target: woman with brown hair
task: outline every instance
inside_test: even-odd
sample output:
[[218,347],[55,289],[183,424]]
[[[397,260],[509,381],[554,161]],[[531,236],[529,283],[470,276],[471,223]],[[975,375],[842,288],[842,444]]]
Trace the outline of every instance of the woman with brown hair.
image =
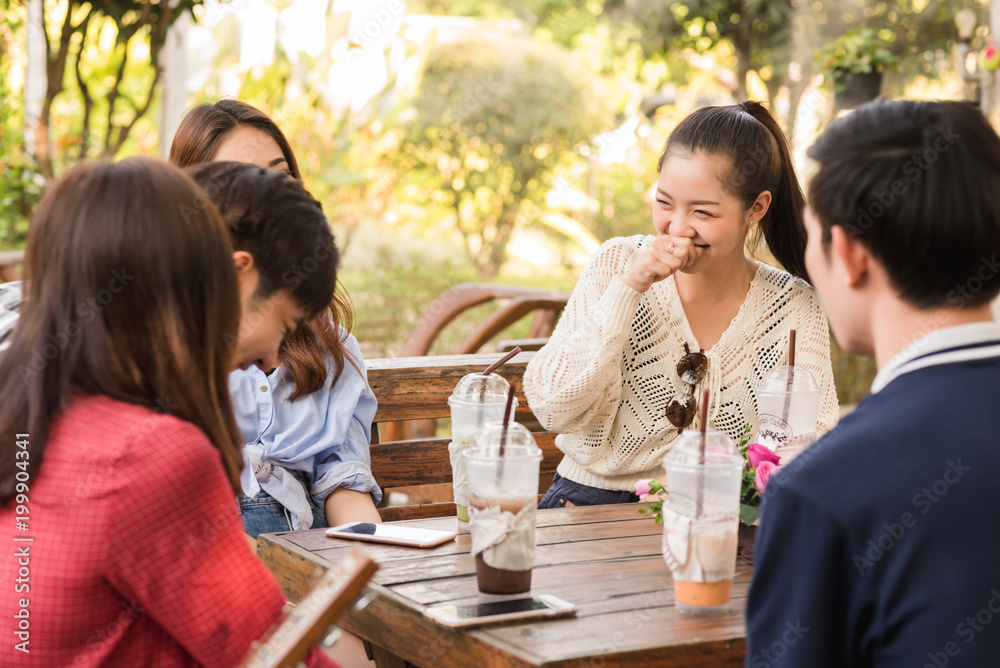
[[[262,533],[320,527],[352,521],[380,522],[375,506],[383,495],[371,475],[369,448],[371,426],[377,404],[368,386],[358,341],[349,332],[354,318],[348,296],[338,289],[328,309],[286,338],[277,360],[261,360],[257,366],[234,372],[229,381],[237,421],[244,443],[241,508],[247,533],[254,537]],[[170,160],[183,168],[213,161],[234,160],[284,172],[300,180],[297,161],[283,133],[266,114],[236,99],[196,105],[183,120],[171,144]],[[275,214],[270,220],[268,238],[254,237],[259,233],[242,228],[245,214],[254,213],[259,221],[267,219],[265,198],[257,197],[250,207],[235,194],[227,168],[198,168],[192,173],[222,212],[234,236],[234,244],[254,256],[287,241],[281,232],[289,217]],[[305,257],[282,280],[296,281],[310,272],[313,259]]]
[[[285,603],[279,585],[245,544],[232,497],[243,465],[225,381],[237,355],[227,341],[239,341],[239,285],[232,267],[233,246],[217,212],[190,178],[171,166],[144,159],[128,159],[115,164],[85,164],[70,171],[50,186],[34,214],[26,251],[26,296],[8,348],[0,361],[0,497],[0,523],[15,540],[15,556],[4,559],[6,573],[21,572],[23,581],[0,599],[0,615],[14,622],[14,638],[0,649],[2,665],[236,665],[279,616]],[[283,289],[284,300],[308,317],[293,291]],[[313,649],[309,665],[332,665],[332,661]]]

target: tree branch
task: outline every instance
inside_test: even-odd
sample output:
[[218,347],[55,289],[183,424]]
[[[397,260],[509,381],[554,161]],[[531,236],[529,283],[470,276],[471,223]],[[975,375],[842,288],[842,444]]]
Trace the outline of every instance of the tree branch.
[[[52,98],[62,90],[62,76],[65,71],[65,66],[68,52],[72,37],[76,29],[72,24],[73,0],[69,1],[60,35],[59,49],[54,59],[50,57],[47,63],[47,92]],[[46,31],[45,37],[48,45],[48,36]],[[50,55],[52,49],[47,47]],[[43,26],[45,26],[43,10]]]
[[154,73],[146,99],[141,108],[136,108],[136,112],[132,120],[126,125],[119,128],[118,135],[113,147],[109,153],[106,147],[106,155],[111,156],[115,155],[121,148],[137,121],[146,114],[151,104],[161,72],[160,64],[156,64],[154,68]]
[[106,123],[105,137],[104,141],[105,145],[104,154],[109,156],[109,149],[113,139],[115,126],[113,121],[115,104],[120,94],[119,89],[124,77],[124,73],[128,58],[128,40],[124,45],[122,59],[116,72],[115,78],[115,82],[108,94],[108,107]]
[[89,23],[94,10],[92,6],[79,26],[81,34],[80,49],[76,56],[74,69],[78,86],[84,101],[84,112],[81,133],[81,141],[79,153],[79,161],[85,160],[88,156],[91,137],[91,114],[94,103],[81,71],[81,63],[85,47]]
[[43,36],[46,41],[47,58],[46,63],[47,84],[45,97],[40,112],[36,135],[35,155],[40,171],[45,178],[54,177],[53,160],[50,150],[49,129],[51,110],[54,99],[63,89],[63,81],[68,51],[72,37],[77,28],[72,25],[72,14],[75,0],[68,0],[66,14],[61,31],[58,51],[54,57],[48,35],[43,2],[41,16]]
[[[108,130],[105,139],[104,155],[108,157],[115,155],[120,150],[135,125],[149,111],[162,71],[159,56],[161,46],[165,40],[165,36],[171,22],[173,9],[169,2],[164,2],[157,21],[150,22],[153,4],[149,2],[143,2],[143,11],[139,18],[127,26],[119,27],[119,40],[124,34],[124,53],[121,65],[116,74],[116,79],[109,98]],[[153,74],[145,101],[140,107],[130,98],[119,91],[123,81],[129,43],[144,25],[151,25],[150,38],[150,57],[153,68]],[[117,128],[117,135],[113,132],[115,128],[113,121],[114,102],[121,96],[136,112],[130,122]]]
[[[114,116],[115,105],[121,94],[120,88],[123,81],[128,58],[128,47],[131,40],[141,27],[148,23],[151,7],[150,1],[142,2],[142,12],[136,20],[129,24],[115,24],[118,32],[116,43],[124,45],[122,59],[116,72],[114,83],[108,95],[108,108],[106,126],[104,155],[110,155],[110,148],[113,142],[119,146],[121,142],[113,139],[115,127],[113,120]],[[136,108],[133,102],[132,107]]]

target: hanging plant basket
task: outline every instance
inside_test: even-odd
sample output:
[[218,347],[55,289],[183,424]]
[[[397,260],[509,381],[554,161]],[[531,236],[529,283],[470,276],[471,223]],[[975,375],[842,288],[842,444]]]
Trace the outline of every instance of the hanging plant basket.
[[865,27],[852,29],[836,39],[823,45],[816,53],[816,58],[824,72],[834,82],[835,104],[838,110],[856,108],[878,97],[884,72],[896,70],[901,62],[892,49],[896,41],[896,32],[889,28],[878,29]]
[[845,70],[838,70],[834,75],[835,91],[835,104],[838,109],[853,109],[861,106],[865,103],[877,98],[880,93],[883,76],[882,72],[876,71],[865,73],[853,72]]

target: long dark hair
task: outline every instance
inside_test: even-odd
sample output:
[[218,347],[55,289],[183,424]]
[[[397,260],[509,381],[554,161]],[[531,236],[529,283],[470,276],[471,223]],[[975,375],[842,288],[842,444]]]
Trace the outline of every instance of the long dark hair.
[[26,295],[9,347],[0,357],[0,502],[6,503],[14,496],[16,476],[15,433],[30,433],[29,458],[33,466],[40,466],[52,424],[67,407],[72,394],[102,395],[155,410],[165,409],[200,428],[219,451],[235,491],[243,464],[238,444],[241,440],[232,414],[227,378],[233,360],[223,336],[239,327],[239,294],[229,235],[213,205],[185,212],[183,205],[205,198],[197,185],[177,168],[151,159],[133,158],[113,164],[89,163],[74,168],[50,185],[35,211],[28,238],[25,260]]
[[[328,376],[323,354],[329,354],[334,363],[334,385],[340,377],[346,360],[358,369],[358,362],[351,357],[345,348],[346,334],[353,329],[354,319],[353,307],[345,289],[339,282],[326,311],[306,322],[284,340],[279,351],[283,366],[291,373],[296,388],[289,401],[322,389]],[[182,121],[171,144],[170,160],[181,168],[212,161],[226,136],[238,127],[252,127],[267,133],[278,145],[289,166],[292,177],[302,182],[301,174],[296,158],[287,139],[275,122],[262,111],[242,101],[231,99],[223,99],[213,103],[202,103],[191,109]]]
[[[658,171],[672,152],[701,152],[726,159],[732,167],[729,176],[723,184],[749,208],[763,191],[770,191],[772,195],[771,205],[757,227],[771,252],[789,273],[809,281],[804,260],[806,234],[803,222],[804,195],[796,175],[787,141],[777,122],[762,104],[751,101],[747,101],[737,105],[708,107],[697,110],[684,119],[672,132],[659,159]],[[752,245],[759,241],[759,236],[754,237]]]
[[232,99],[223,99],[213,103],[203,103],[195,106],[187,113],[176,131],[170,148],[169,161],[181,167],[213,160],[226,136],[238,127],[251,127],[265,132],[276,142],[289,165],[289,170],[294,178],[301,180],[301,175],[295,156],[284,134],[273,120],[263,112],[244,102]]

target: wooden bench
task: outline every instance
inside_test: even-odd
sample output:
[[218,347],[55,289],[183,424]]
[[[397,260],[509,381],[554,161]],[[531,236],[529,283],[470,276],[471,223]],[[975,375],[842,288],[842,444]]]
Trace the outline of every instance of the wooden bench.
[[[405,420],[451,417],[447,400],[458,381],[466,374],[483,371],[487,366],[501,358],[501,353],[366,360],[369,383],[379,403],[372,431],[371,466],[375,481],[384,489],[451,483],[452,477],[448,446],[451,440],[449,436],[379,442],[379,426]],[[454,502],[436,502],[417,505],[380,507],[379,511],[384,521],[449,516],[456,514]],[[527,424],[535,423],[523,391],[522,380],[525,368],[534,352],[519,354],[496,372],[516,387],[518,401],[517,418]],[[540,492],[546,491],[562,455],[555,445],[555,432],[533,431],[535,439],[543,454],[540,470]],[[387,491],[382,504],[389,496]]]
[[0,252],[0,283],[10,281],[20,280],[20,273],[19,268],[23,262],[25,251],[8,251],[6,252]]

